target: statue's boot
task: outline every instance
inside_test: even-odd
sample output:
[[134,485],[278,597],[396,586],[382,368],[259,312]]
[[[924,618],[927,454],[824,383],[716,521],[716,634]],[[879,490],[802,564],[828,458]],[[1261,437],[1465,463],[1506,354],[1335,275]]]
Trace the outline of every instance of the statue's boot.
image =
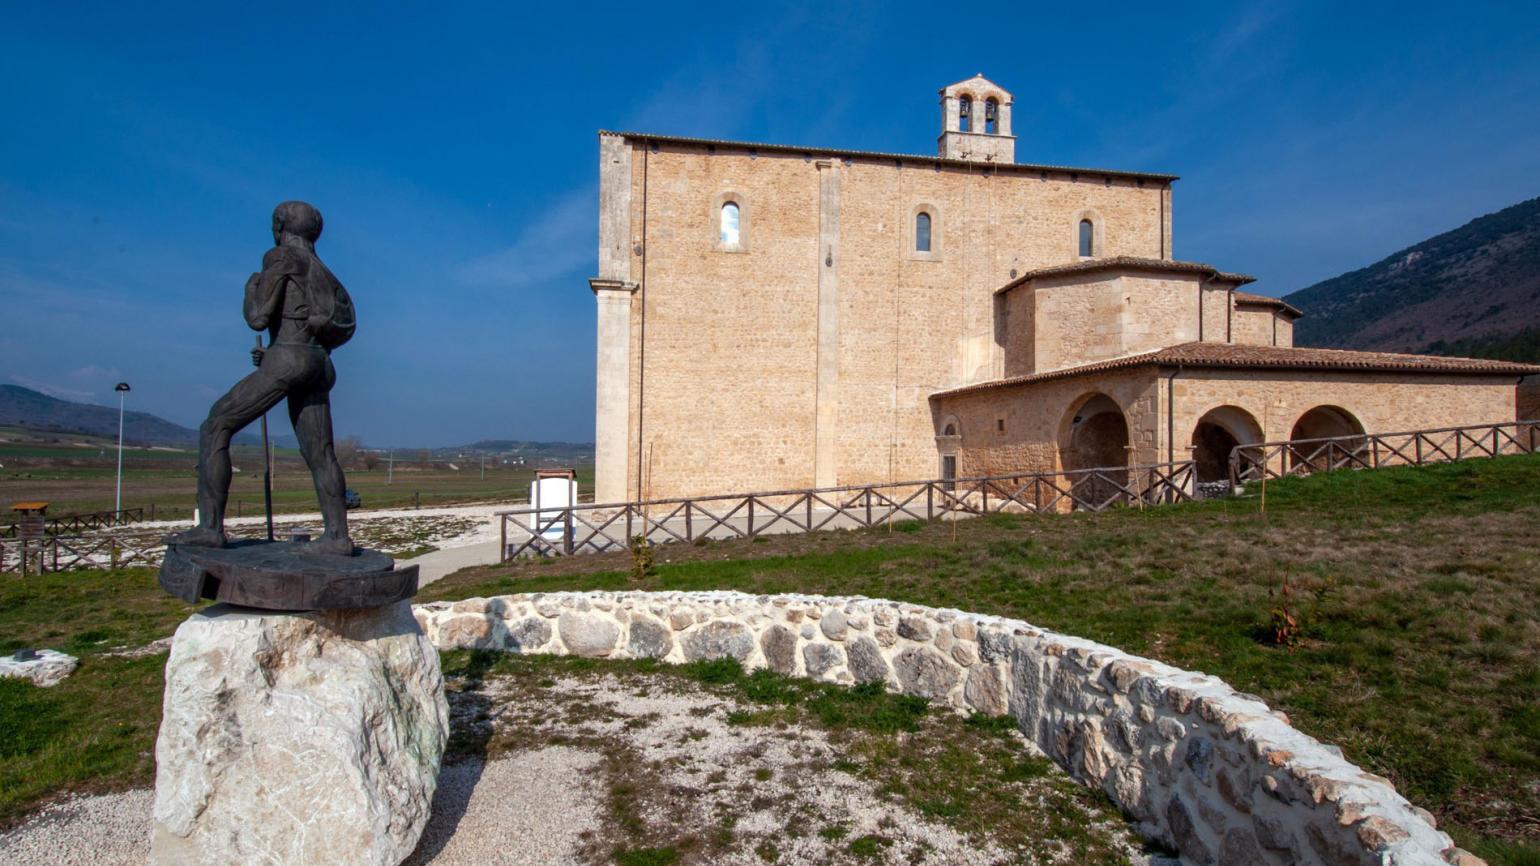
[[352,556],[354,549],[354,544],[348,536],[324,536],[306,543],[305,552],[327,555]]
[[221,548],[227,545],[227,537],[223,531],[209,527],[198,526],[188,530],[168,536],[166,540],[166,544],[212,548]]

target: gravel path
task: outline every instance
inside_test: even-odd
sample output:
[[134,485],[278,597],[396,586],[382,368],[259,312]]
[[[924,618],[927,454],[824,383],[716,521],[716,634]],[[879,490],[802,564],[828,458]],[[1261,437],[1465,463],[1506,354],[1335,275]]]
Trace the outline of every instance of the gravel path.
[[51,805],[19,829],[0,837],[0,863],[4,866],[142,866],[149,862],[149,835],[153,793],[147,789],[122,793],[78,798]]
[[[431,819],[416,852],[402,866],[537,866],[576,863],[582,835],[598,829],[597,803],[590,786],[584,783],[600,756],[564,746],[519,753],[490,763],[470,760],[446,767],[442,773]],[[18,830],[0,837],[0,863],[4,866],[146,866],[149,862],[153,793],[147,789],[123,793],[77,798],[50,807]]]
[[595,753],[557,746],[517,754],[487,763],[471,759],[445,768],[441,774],[432,817],[417,850],[402,866],[533,866],[576,862],[582,834],[598,830],[599,819],[592,785],[586,782],[601,757]]

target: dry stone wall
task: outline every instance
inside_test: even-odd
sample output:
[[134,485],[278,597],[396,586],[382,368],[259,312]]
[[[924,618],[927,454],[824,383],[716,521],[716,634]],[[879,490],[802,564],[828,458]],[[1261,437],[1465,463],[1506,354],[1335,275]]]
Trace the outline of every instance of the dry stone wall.
[[754,596],[733,592],[594,592],[515,595],[418,605],[414,610],[425,632],[440,650],[477,649],[685,662],[732,656],[746,666],[843,684],[873,681],[964,711],[1012,715],[1026,735],[1075,778],[1104,791],[1149,835],[1180,851],[1189,863],[1234,866],[1322,863],[1333,866],[1479,864],[1436,828],[1432,816],[1403,799],[1389,783],[1346,762],[1339,750],[1300,733],[1256,697],[1238,693],[1220,680],[1009,619],[858,597]]

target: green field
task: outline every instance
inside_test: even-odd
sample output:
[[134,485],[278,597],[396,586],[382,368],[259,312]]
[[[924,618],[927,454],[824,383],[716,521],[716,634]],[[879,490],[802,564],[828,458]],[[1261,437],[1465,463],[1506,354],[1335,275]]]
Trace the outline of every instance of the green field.
[[[67,436],[68,442],[0,441],[0,521],[8,521],[15,501],[49,501],[51,515],[111,510],[115,502],[116,444],[84,436]],[[534,467],[502,465],[489,460],[483,477],[478,459],[451,461],[398,455],[392,472],[382,456],[367,460],[355,457],[346,468],[348,486],[360,493],[365,508],[443,505],[490,501],[507,502],[526,499]],[[131,448],[124,450],[123,507],[153,509],[159,518],[187,518],[195,507],[196,453],[190,450]],[[246,516],[263,513],[261,448],[254,446],[236,446],[232,449],[233,477],[227,516]],[[302,512],[316,510],[309,473],[296,450],[280,449],[275,452],[274,512]],[[592,462],[576,463],[580,489],[592,491]]]
[[[654,575],[632,582],[628,554],[533,560],[460,572],[427,587],[418,600],[562,589],[703,589],[869,595],[1016,617],[1213,674],[1289,713],[1300,729],[1343,748],[1348,758],[1391,779],[1413,802],[1432,810],[1462,845],[1502,866],[1540,864],[1540,532],[1540,455],[1438,466],[1339,473],[1271,484],[1264,517],[1254,496],[1136,511],[1044,516],[994,516],[955,524],[903,522],[881,529],[660,547]],[[0,751],[0,815],[16,816],[54,791],[144,784],[158,706],[158,663],[93,656],[93,648],[168,633],[183,611],[143,600],[158,593],[148,572],[56,574],[26,582],[0,579],[0,650],[28,642],[86,652],[80,672],[53,691],[0,683],[0,729],[24,732]],[[111,593],[129,613],[56,600],[53,587]],[[1287,646],[1275,642],[1276,613],[1283,607],[1300,625]]]

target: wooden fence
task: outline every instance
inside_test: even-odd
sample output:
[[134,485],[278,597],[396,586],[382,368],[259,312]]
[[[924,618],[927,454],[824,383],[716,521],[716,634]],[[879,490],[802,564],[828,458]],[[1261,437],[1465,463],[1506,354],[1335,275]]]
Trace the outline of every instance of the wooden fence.
[[823,529],[873,527],[900,520],[925,520],[1002,512],[1040,513],[1103,510],[1114,507],[1155,505],[1192,499],[1195,494],[1194,463],[1187,462],[1048,473],[1031,473],[964,479],[946,479],[618,503],[522,509],[500,512],[502,561],[525,555],[565,555],[623,550],[639,535],[650,544],[696,541],[707,538],[751,538],[771,532],[811,532]]
[[[44,533],[51,535],[69,535],[141,522],[145,519],[143,508],[131,508],[118,511],[106,511],[78,514],[62,515],[45,519]],[[0,525],[0,538],[16,539],[20,537],[19,523]]]
[[1229,462],[1231,483],[1244,483],[1261,479],[1305,475],[1315,472],[1448,462],[1464,459],[1530,453],[1540,450],[1540,421],[1512,422],[1400,432],[1260,443],[1238,446],[1232,449]]
[[135,566],[159,566],[164,552],[164,541],[159,538],[133,538],[112,534],[86,536],[46,535],[36,538],[0,539],[0,572],[14,572],[24,575],[87,568],[117,568]]

